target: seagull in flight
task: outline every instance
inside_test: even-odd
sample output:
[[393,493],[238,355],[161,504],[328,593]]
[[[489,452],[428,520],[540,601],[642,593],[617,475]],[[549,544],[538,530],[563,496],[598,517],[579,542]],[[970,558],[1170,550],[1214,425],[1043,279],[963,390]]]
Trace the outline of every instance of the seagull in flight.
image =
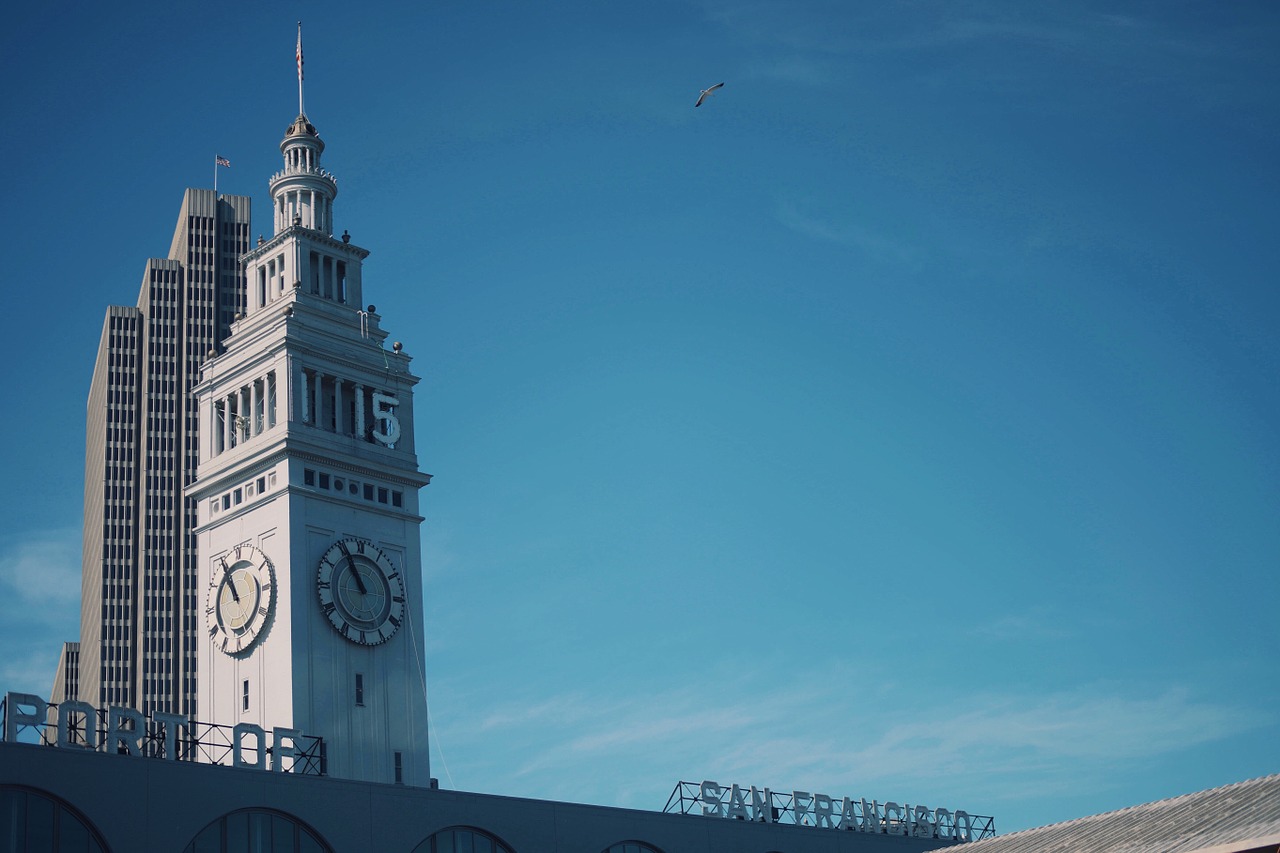
[[701,91],[696,103],[695,102],[695,107],[701,106],[704,101],[726,84],[722,82]]

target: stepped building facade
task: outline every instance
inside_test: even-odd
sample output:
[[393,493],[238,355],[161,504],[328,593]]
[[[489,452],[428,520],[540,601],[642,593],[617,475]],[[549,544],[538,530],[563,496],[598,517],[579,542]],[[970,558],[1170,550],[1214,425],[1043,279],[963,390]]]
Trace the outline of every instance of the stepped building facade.
[[220,348],[245,301],[244,275],[238,258],[249,249],[250,198],[191,188],[184,194],[168,256],[146,261],[137,305],[107,308],[87,400],[81,622],[80,640],[63,646],[52,698],[79,698],[100,705],[117,704],[166,713],[196,714],[199,584],[195,543],[196,503],[185,491],[193,483],[198,461],[199,418],[191,391],[210,352]]

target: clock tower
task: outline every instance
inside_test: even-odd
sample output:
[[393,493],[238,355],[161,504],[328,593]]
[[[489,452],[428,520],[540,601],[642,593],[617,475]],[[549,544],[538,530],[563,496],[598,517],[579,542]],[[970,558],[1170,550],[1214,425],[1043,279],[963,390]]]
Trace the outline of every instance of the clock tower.
[[413,389],[418,381],[398,341],[388,348],[375,306],[363,304],[362,263],[369,251],[333,234],[334,176],[319,166],[324,144],[304,113],[297,115],[280,144],[285,167],[270,179],[275,233],[242,256],[248,290],[247,311],[233,323],[222,354],[210,354],[195,390],[200,418],[198,479],[187,491],[198,502],[199,607],[196,717],[205,722],[292,729],[324,738],[329,776],[424,786],[430,781],[425,690],[419,491],[431,478],[419,471],[414,446]]

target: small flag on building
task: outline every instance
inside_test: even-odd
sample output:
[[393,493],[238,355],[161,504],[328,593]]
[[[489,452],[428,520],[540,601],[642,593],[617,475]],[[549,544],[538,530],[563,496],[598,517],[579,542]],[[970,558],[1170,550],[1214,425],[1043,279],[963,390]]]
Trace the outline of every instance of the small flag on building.
[[219,155],[215,155],[216,157],[216,166],[220,166],[230,168],[231,164],[228,159]]
[[298,30],[298,36],[296,52],[297,69],[299,81],[303,81],[303,67],[304,63],[302,42],[301,35],[301,25],[299,21]]

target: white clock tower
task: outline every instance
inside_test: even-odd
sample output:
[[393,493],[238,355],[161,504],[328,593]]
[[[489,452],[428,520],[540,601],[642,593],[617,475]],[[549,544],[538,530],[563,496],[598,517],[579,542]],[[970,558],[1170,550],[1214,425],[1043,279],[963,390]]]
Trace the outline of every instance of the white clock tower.
[[204,722],[293,729],[324,738],[329,776],[427,786],[430,780],[423,656],[419,491],[431,478],[419,471],[414,446],[412,390],[417,381],[398,342],[389,349],[374,306],[363,307],[361,265],[368,251],[332,234],[336,180],[319,165],[324,144],[304,114],[298,115],[281,142],[285,168],[270,179],[275,234],[243,256],[248,287],[247,313],[233,324],[223,353],[206,361],[196,391],[200,424],[198,477],[188,492],[198,500],[198,546],[201,592],[197,681],[197,717]]

